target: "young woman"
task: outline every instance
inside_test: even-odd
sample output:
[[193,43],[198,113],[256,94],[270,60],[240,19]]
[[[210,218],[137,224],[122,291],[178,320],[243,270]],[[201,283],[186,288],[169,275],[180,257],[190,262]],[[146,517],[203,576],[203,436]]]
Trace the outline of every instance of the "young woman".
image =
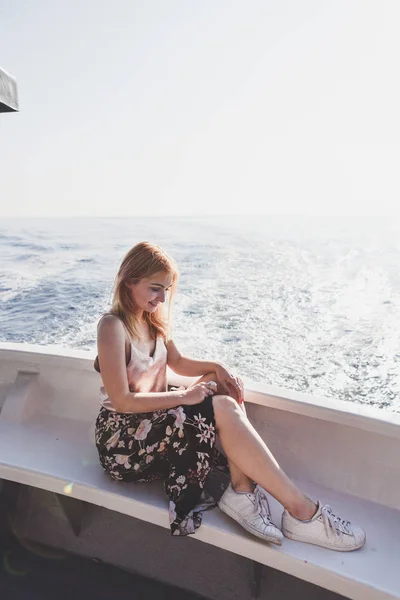
[[[329,506],[313,502],[287,477],[245,415],[243,382],[224,363],[189,359],[181,354],[171,337],[170,327],[171,301],[176,291],[179,273],[174,260],[159,247],[144,241],[134,246],[124,258],[117,275],[111,311],[101,318],[98,327],[98,354],[94,366],[101,374],[103,384],[100,391],[101,408],[96,423],[96,443],[101,464],[112,479],[133,482],[145,482],[162,479],[169,499],[169,514],[172,535],[191,535],[201,523],[202,511],[216,505],[250,532],[266,541],[280,545],[284,535],[292,539],[319,545],[333,550],[348,551],[362,547],[366,538],[362,529],[333,514]],[[168,388],[166,375],[167,364],[176,374],[200,378],[187,388]],[[281,530],[272,522],[265,489],[284,506]],[[217,433],[226,458],[214,447]],[[164,316],[163,305],[169,295],[168,317]]]

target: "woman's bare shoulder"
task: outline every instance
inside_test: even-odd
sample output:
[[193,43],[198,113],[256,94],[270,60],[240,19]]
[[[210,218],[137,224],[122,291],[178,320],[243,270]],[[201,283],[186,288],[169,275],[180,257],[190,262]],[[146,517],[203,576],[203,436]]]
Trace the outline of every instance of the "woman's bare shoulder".
[[109,336],[122,335],[125,337],[125,329],[123,324],[120,318],[110,313],[107,313],[101,317],[98,323],[97,328],[98,336],[104,338],[108,338]]
[[[98,323],[97,336],[97,345],[99,354],[94,361],[94,367],[96,371],[100,373],[99,355],[112,355],[119,351],[125,344],[125,354],[127,351],[127,339],[124,325],[121,320],[115,315],[107,313],[101,317]],[[130,359],[126,357],[126,363],[127,365]]]

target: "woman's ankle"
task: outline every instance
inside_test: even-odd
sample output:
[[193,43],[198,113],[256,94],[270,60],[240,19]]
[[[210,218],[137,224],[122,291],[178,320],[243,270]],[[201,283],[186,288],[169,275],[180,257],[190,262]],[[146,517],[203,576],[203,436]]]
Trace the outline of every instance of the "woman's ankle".
[[318,505],[314,503],[311,499],[306,497],[301,501],[294,504],[294,505],[287,509],[290,514],[298,520],[303,521],[307,521],[312,519],[315,515],[318,509]]
[[235,482],[231,481],[231,484],[234,491],[238,493],[254,493],[255,486],[254,485],[251,481],[247,482],[248,481],[242,482]]

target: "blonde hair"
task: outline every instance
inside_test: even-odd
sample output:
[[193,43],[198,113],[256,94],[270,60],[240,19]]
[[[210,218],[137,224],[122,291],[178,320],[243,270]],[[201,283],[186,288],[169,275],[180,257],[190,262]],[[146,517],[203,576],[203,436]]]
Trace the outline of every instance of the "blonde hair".
[[164,272],[171,275],[172,279],[168,307],[168,317],[165,317],[162,302],[154,313],[144,312],[143,318],[149,325],[150,335],[154,340],[159,332],[166,342],[171,338],[171,308],[173,298],[176,292],[179,276],[179,272],[175,261],[159,246],[146,242],[140,242],[130,249],[123,259],[115,279],[112,306],[109,312],[120,318],[130,335],[136,338],[140,337],[136,326],[137,320],[135,312],[136,306],[131,296],[127,283],[136,283],[143,278],[148,278],[159,272]]

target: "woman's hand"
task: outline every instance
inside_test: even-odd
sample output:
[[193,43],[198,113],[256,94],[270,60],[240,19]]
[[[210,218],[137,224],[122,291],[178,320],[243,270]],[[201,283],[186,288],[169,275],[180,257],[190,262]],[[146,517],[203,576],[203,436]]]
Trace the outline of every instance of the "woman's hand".
[[217,389],[217,384],[211,381],[209,382],[202,382],[198,383],[187,389],[183,393],[183,405],[193,405],[201,403],[206,397],[210,395],[214,395]]
[[224,389],[226,394],[231,396],[237,400],[237,402],[241,404],[244,400],[244,384],[241,378],[237,376],[233,373],[226,367],[220,364],[216,368],[216,374],[221,385]]

